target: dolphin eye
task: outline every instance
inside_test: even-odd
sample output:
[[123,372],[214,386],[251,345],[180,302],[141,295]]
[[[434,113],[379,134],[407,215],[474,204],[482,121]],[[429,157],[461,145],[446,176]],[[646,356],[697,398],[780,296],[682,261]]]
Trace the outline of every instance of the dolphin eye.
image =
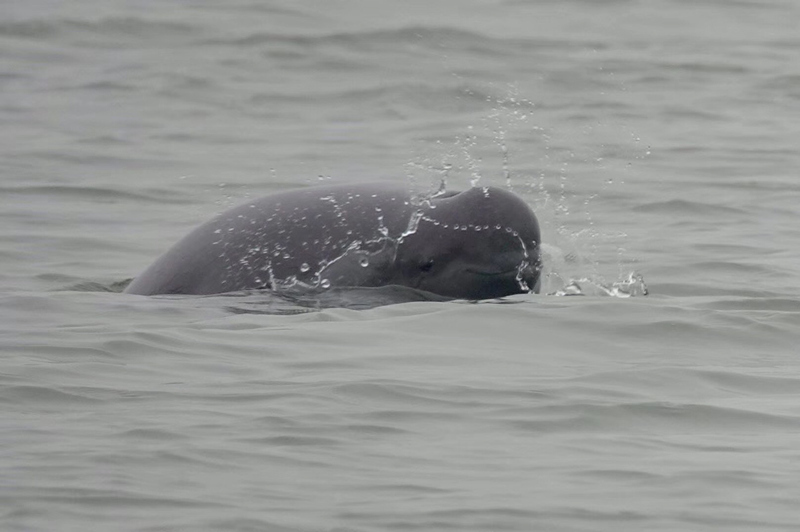
[[420,264],[419,268],[421,272],[427,272],[431,271],[434,265],[434,263],[433,259],[428,259]]

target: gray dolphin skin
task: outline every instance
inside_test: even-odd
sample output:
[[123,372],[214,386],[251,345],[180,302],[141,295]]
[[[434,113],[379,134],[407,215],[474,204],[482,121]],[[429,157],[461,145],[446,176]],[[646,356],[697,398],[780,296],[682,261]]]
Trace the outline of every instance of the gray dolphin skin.
[[400,285],[455,299],[479,300],[539,291],[541,265],[539,224],[530,207],[512,192],[496,187],[474,187],[462,192],[449,192],[431,197],[416,196],[403,186],[380,183],[360,183],[306,188],[277,193],[228,210],[195,229],[154,262],[124,290],[131,294],[214,294],[245,290],[301,288],[320,291],[331,287],[372,287]]

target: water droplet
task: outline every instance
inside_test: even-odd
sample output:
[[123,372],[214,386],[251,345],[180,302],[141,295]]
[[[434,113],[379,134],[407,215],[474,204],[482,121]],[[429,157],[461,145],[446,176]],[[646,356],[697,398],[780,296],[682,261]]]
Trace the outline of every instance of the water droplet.
[[309,271],[310,267],[309,264],[305,263],[302,263],[300,267],[300,271],[304,273],[308,271]]
[[369,266],[369,262],[368,258],[364,257],[362,257],[359,261],[360,266],[365,267]]
[[569,296],[584,295],[581,286],[577,282],[573,281],[567,285],[561,290],[556,294],[563,296]]
[[331,285],[330,281],[327,279],[323,279],[320,283],[321,286],[326,289],[330,287]]

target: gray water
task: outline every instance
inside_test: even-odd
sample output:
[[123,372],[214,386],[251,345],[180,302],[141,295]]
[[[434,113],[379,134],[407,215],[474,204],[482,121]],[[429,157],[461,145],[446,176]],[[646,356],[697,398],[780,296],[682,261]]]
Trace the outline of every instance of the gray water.
[[[418,1],[88,1],[3,2],[0,13],[0,529],[11,531],[197,531],[540,530],[555,531],[792,530],[800,520],[800,254],[798,250],[800,202],[800,4],[791,0]],[[257,296],[145,297],[119,294],[120,287],[190,229],[228,207],[271,192],[321,183],[381,180],[435,187],[443,178],[452,190],[476,184],[509,186],[533,206],[542,224],[547,270],[542,295],[522,295],[491,302],[416,302],[368,309],[276,307]]]

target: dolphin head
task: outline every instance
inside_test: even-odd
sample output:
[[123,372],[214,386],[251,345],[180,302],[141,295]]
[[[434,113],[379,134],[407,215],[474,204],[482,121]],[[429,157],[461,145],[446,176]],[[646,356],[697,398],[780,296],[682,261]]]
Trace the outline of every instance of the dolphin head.
[[487,299],[522,293],[538,293],[540,285],[541,257],[540,250],[540,232],[537,219],[528,205],[516,195],[503,189],[491,187],[477,187],[440,199],[434,199],[425,210],[415,230],[401,239],[395,260],[396,283],[449,297],[465,299]]

